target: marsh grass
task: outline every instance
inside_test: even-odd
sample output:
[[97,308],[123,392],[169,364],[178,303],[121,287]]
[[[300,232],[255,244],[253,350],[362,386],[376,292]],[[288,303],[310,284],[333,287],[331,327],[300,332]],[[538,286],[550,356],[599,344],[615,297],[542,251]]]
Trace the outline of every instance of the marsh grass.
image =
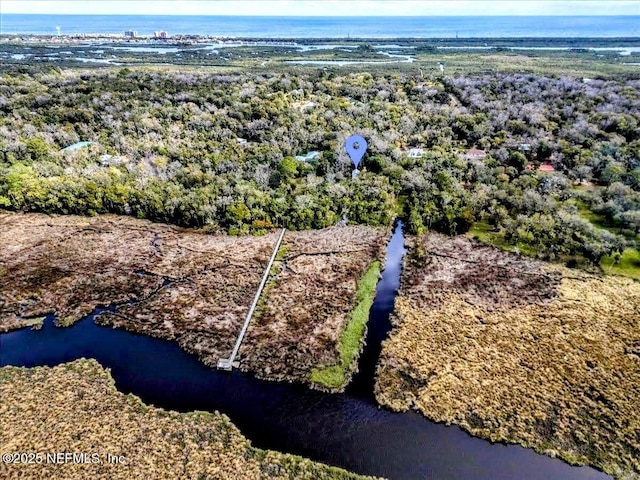
[[34,318],[31,318],[24,321],[23,325],[26,327],[31,327],[33,331],[34,330],[38,330],[42,329],[43,325],[44,325],[45,317],[38,317]]
[[639,340],[640,283],[620,276],[592,274],[514,255],[458,237],[445,239],[432,234],[412,239],[409,255],[419,246],[431,256],[423,263],[409,262],[402,274],[400,293],[396,300],[394,329],[384,345],[377,372],[375,391],[378,402],[395,410],[417,409],[431,420],[456,424],[473,434],[495,441],[515,442],[575,464],[589,464],[622,479],[639,478],[640,418],[637,413],[640,406]]
[[[0,368],[0,453],[25,451],[36,452],[57,452],[61,451],[97,453],[103,462],[98,464],[70,463],[63,465],[42,463],[26,464],[0,464],[0,478],[22,478],[60,480],[90,479],[103,480],[158,479],[179,478],[221,480],[250,480],[269,479],[292,480],[331,479],[356,480],[365,478],[335,467],[330,467],[301,457],[254,448],[224,414],[198,411],[186,413],[168,411],[146,405],[137,397],[117,392],[112,376],[94,360],[81,359],[54,367],[17,368],[12,366]],[[125,457],[126,465],[106,463],[107,454]]]
[[[414,63],[384,63],[393,60],[377,53],[376,49],[362,49],[357,47],[372,42],[354,39],[318,39],[317,42],[334,43],[347,43],[352,51],[320,50],[301,52],[296,49],[273,45],[241,46],[216,54],[182,46],[179,57],[176,53],[160,54],[109,49],[104,57],[126,65],[131,69],[151,71],[179,71],[183,73],[226,73],[247,71],[262,72],[297,72],[324,69],[347,71],[392,72],[412,72],[440,76],[438,64],[443,61],[446,65],[445,76],[474,74],[488,72],[526,72],[536,74],[572,75],[578,77],[612,77],[637,72],[637,66],[624,64],[637,62],[637,54],[625,57],[616,54],[590,51],[579,49],[559,51],[527,50],[512,51],[496,49],[479,51],[472,48],[456,50],[437,50],[436,46],[463,46],[457,41],[439,39],[427,40],[417,39],[399,42],[417,48],[406,52],[414,57]],[[494,47],[517,46],[525,47],[554,46],[587,47],[628,44],[633,39],[581,39],[577,45],[565,39],[483,39],[465,39],[464,43],[470,47],[484,45],[488,40]],[[56,61],[55,68],[87,72],[94,72],[96,68],[106,71],[120,71],[121,65],[102,64],[91,69],[87,69],[87,64],[75,58],[86,56],[86,47],[71,42],[64,47],[74,54]],[[9,72],[25,72],[51,71],[51,61],[37,60],[13,60],[8,56],[0,61],[2,68]],[[10,53],[33,53],[34,47],[39,51],[39,55],[56,54],[57,50],[45,45],[6,43],[2,46]],[[369,61],[374,63],[339,66],[290,64],[291,60]],[[314,43],[308,39],[297,39],[304,43]]]
[[357,293],[359,283],[374,261],[382,257],[388,232],[384,229],[359,226],[343,226],[320,230],[301,232],[287,231],[270,280],[266,286],[240,352],[240,368],[265,379],[295,381],[309,384],[312,370],[328,365],[341,365],[340,348],[341,337],[359,300]]
[[352,311],[348,322],[341,336],[338,347],[339,353],[339,364],[313,369],[310,378],[313,383],[331,389],[339,389],[344,386],[350,372],[352,371],[360,351],[371,307],[374,301],[381,265],[379,261],[374,261],[360,281],[356,295],[356,306]]

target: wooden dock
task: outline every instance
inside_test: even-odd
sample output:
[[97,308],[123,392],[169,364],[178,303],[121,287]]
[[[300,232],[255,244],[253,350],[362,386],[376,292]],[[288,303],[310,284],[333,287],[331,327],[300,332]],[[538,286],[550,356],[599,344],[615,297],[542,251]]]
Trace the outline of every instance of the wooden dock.
[[230,371],[237,366],[235,359],[247,330],[253,314],[258,303],[260,296],[269,276],[272,266],[283,239],[286,229],[282,229],[282,230],[274,248],[272,255],[266,268],[261,281],[249,310],[247,314],[242,328],[237,338],[232,352],[229,358],[222,358],[218,360],[217,367],[218,370]]

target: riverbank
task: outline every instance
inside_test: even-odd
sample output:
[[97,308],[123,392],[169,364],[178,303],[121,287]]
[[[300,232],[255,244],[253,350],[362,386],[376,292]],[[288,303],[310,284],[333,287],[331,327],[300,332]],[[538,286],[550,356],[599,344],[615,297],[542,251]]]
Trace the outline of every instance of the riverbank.
[[[0,254],[1,276],[8,279],[0,288],[0,332],[32,325],[48,314],[55,314],[58,326],[71,325],[100,307],[105,308],[96,319],[98,323],[173,341],[211,367],[230,353],[278,235],[248,236],[207,235],[202,232],[113,215],[90,217],[0,213],[0,242],[4,247]],[[286,232],[282,247],[283,254],[249,328],[239,353],[240,368],[265,379],[309,383],[312,370],[341,363],[342,335],[347,328],[350,313],[359,302],[357,284],[372,263],[383,258],[388,229],[359,226],[345,226],[305,232]],[[345,374],[355,368],[356,353],[345,367]]]
[[361,479],[370,478],[349,473],[341,469],[324,465],[296,456],[253,448],[226,416],[216,412],[177,413],[145,405],[139,398],[118,392],[110,373],[93,360],[78,360],[52,368],[40,367],[30,369],[11,367],[0,368],[0,453],[33,452],[46,457],[47,453],[62,452],[86,454],[88,461],[57,464],[45,461],[29,464],[0,462],[0,477],[5,478],[44,478],[69,480],[77,478],[110,479],[177,478],[239,479]]
[[48,317],[40,330],[22,329],[0,335],[0,366],[32,367],[61,364],[89,356],[110,369],[119,391],[136,395],[147,404],[181,412],[202,411],[223,411],[256,447],[294,454],[363,474],[398,479],[422,479],[427,471],[435,478],[446,480],[494,480],[498,478],[588,480],[611,478],[588,467],[575,467],[516,445],[499,445],[471,436],[456,427],[434,424],[418,413],[399,414],[380,408],[373,397],[373,376],[381,342],[387,335],[390,315],[399,283],[404,240],[402,225],[398,224],[386,249],[385,266],[376,288],[376,295],[367,327],[366,346],[358,363],[358,373],[345,394],[329,394],[297,384],[266,382],[240,372],[224,373],[208,367],[183,350],[174,342],[96,325],[93,315],[67,329],[53,326],[53,317]]
[[313,369],[310,376],[311,383],[333,391],[343,391],[348,384],[356,367],[357,360],[363,349],[370,312],[376,293],[376,288],[380,275],[380,262],[375,260],[360,280],[356,294],[356,304],[350,314],[346,325],[342,330],[338,345],[338,357],[336,363]]
[[590,464],[619,478],[639,478],[638,450],[640,381],[638,332],[640,328],[640,283],[624,278],[592,275],[542,263],[461,238],[449,238],[430,234],[413,240],[404,272],[394,318],[395,329],[384,345],[376,385],[376,398],[382,404],[396,410],[416,409],[432,420],[460,426],[471,433],[494,441],[515,442],[575,464]]

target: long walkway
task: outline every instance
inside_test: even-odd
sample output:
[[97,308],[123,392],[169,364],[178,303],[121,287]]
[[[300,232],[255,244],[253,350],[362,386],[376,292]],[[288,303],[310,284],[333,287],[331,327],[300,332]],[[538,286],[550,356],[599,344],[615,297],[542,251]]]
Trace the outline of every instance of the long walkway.
[[272,255],[263,275],[262,279],[250,308],[245,318],[244,324],[238,337],[232,352],[229,358],[219,359],[216,367],[221,370],[231,371],[234,366],[234,362],[248,327],[251,319],[269,275],[271,268],[281,244],[286,230],[283,228],[274,248]]

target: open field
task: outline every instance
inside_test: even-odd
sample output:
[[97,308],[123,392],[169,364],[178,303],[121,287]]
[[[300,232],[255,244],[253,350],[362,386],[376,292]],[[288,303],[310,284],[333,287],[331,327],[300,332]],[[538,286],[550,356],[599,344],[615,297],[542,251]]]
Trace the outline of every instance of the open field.
[[[253,448],[225,415],[205,412],[179,413],[147,406],[136,397],[118,392],[109,373],[93,360],[79,360],[51,368],[45,367],[27,368],[5,367],[0,370],[0,453],[29,452],[42,453],[42,463],[26,464],[0,463],[0,476],[4,479],[32,478],[65,479],[136,479],[201,478],[226,480],[231,479],[354,479],[365,478],[334,467],[330,467],[295,456]],[[63,464],[48,463],[44,458],[47,452],[68,452],[87,455],[86,463],[67,462]],[[124,464],[107,464],[107,455],[123,457]]]
[[628,278],[595,275],[546,264],[473,242],[463,237],[449,238],[430,234],[413,240],[397,300],[393,332],[384,345],[376,385],[376,396],[379,402],[395,410],[416,409],[435,421],[458,424],[473,434],[497,441],[515,442],[575,463],[592,465],[619,478],[640,478],[640,284]]
[[[2,214],[0,272],[4,282],[0,286],[0,328],[4,331],[31,325],[44,315],[55,313],[58,325],[71,325],[99,307],[115,306],[115,311],[105,311],[96,318],[98,323],[175,341],[183,348],[211,366],[229,355],[276,241],[277,234],[238,237],[214,235],[118,216],[79,217],[75,216],[54,217],[37,214]],[[311,232],[288,232],[281,248],[281,256],[263,298],[258,314],[251,323],[240,352],[241,367],[264,378],[308,381],[311,369],[339,363],[341,339],[352,310],[356,307],[358,282],[373,262],[382,258],[387,229],[366,227],[335,227]],[[357,351],[345,369],[352,371]]]

